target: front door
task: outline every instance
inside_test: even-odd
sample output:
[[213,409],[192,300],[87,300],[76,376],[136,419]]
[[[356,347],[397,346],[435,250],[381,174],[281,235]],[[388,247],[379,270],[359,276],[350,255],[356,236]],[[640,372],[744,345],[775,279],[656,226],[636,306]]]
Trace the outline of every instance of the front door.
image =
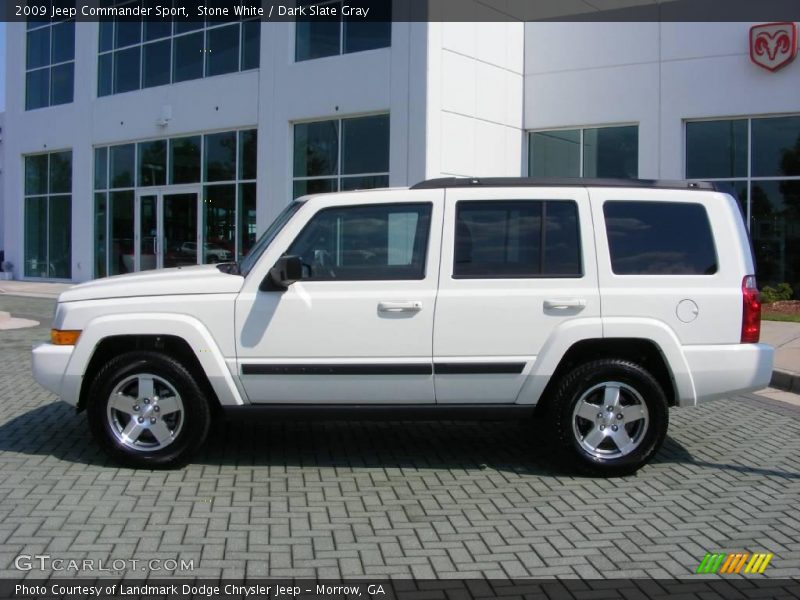
[[[346,404],[369,403],[434,403],[431,355],[431,341],[437,282],[442,215],[442,190],[408,190],[400,201],[396,193],[375,191],[316,198],[303,205],[257,263],[238,298],[236,308],[237,372],[252,403],[311,403]],[[258,289],[268,270],[282,254],[299,255],[304,265],[304,277],[281,292]],[[343,205],[351,198],[353,206]]]
[[200,264],[199,190],[195,188],[160,189],[142,190],[137,195],[135,222],[135,255],[131,258],[136,271]]

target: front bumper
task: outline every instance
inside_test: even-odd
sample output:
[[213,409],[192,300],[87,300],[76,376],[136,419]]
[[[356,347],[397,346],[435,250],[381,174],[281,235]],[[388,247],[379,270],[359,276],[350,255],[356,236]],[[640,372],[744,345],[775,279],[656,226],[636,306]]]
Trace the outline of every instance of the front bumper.
[[78,397],[66,397],[64,393],[64,377],[75,346],[58,346],[48,343],[43,343],[34,347],[32,353],[32,365],[33,377],[38,384],[55,394],[72,405],[77,405]]

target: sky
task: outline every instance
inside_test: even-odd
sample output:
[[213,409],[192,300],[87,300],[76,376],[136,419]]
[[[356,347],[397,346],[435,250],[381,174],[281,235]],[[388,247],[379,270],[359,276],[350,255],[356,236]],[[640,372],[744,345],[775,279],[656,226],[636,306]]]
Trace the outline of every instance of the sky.
[[0,112],[5,111],[5,71],[6,31],[6,22],[0,22]]

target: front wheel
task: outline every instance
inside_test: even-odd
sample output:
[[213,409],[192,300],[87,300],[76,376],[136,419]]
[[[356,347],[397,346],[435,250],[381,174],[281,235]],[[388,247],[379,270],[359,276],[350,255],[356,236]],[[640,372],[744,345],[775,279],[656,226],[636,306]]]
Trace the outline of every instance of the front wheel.
[[664,391],[654,377],[637,363],[616,359],[606,359],[586,363],[574,369],[564,378],[546,409],[545,424],[560,455],[572,466],[584,472],[604,476],[619,476],[633,473],[649,461],[664,442],[668,426],[668,404]]
[[211,418],[208,400],[192,376],[181,363],[162,353],[150,351],[136,351],[117,356],[102,368],[92,383],[89,392],[87,410],[91,430],[98,443],[116,461],[127,466],[148,468],[173,467],[183,465],[203,442],[208,434]]

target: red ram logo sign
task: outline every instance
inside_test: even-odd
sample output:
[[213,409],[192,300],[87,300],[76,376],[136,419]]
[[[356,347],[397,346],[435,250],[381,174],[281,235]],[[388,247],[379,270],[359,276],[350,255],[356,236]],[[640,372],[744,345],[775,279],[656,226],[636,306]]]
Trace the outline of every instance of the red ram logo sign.
[[750,30],[750,58],[753,63],[770,71],[776,71],[791,62],[797,54],[798,49],[797,34],[797,25],[792,22],[777,22],[753,26]]

